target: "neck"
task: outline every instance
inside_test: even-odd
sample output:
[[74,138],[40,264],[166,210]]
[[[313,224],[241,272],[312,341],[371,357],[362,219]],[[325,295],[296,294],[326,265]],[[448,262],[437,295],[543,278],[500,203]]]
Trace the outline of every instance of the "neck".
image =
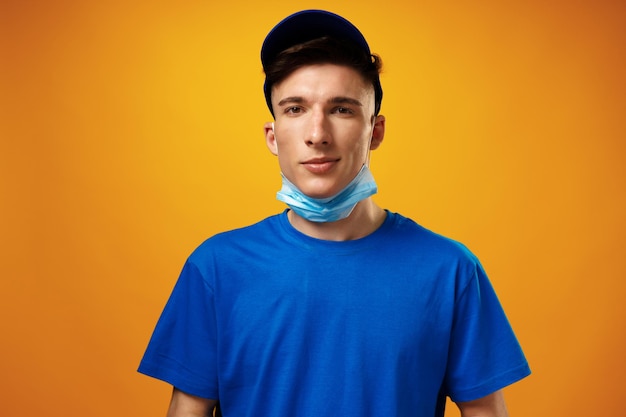
[[292,210],[288,211],[288,218],[291,224],[294,228],[302,233],[311,237],[324,240],[339,241],[355,240],[366,236],[374,232],[384,222],[386,215],[385,211],[373,202],[372,198],[366,198],[358,203],[350,215],[346,218],[338,221],[325,223],[312,222],[301,217]]

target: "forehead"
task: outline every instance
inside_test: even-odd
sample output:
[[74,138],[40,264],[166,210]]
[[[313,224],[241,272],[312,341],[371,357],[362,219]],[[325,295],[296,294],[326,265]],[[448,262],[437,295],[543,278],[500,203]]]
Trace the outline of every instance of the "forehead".
[[360,73],[351,67],[332,64],[316,64],[301,67],[295,70],[280,82],[273,86],[272,101],[277,102],[286,96],[300,96],[306,98],[331,98],[337,96],[352,97],[369,103],[368,96],[374,97],[374,87],[366,81]]

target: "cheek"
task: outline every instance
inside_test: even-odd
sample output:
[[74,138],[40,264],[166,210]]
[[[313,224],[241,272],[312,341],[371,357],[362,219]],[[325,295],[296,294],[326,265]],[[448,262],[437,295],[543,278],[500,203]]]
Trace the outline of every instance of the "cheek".
[[284,157],[293,153],[293,144],[288,141],[280,140],[276,140],[275,143],[275,148],[276,152],[279,157]]
[[293,149],[288,145],[279,143],[278,146],[277,158],[280,169],[284,172],[289,172],[291,171],[290,167],[293,163],[295,158],[294,157]]
[[357,155],[361,158],[365,158],[368,156],[370,149],[370,144],[371,142],[369,138],[367,138],[359,145]]

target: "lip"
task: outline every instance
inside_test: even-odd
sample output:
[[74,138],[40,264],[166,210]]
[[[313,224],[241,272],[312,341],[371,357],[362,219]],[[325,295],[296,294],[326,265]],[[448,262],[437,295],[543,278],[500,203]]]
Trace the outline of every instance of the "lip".
[[339,158],[321,157],[323,158],[313,158],[302,162],[301,164],[308,170],[313,173],[318,174],[322,174],[327,172],[331,170],[336,164],[339,160]]

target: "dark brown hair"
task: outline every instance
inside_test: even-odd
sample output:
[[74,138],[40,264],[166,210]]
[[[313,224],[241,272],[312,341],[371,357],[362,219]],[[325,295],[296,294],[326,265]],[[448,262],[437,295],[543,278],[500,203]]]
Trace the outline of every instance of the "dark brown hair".
[[379,112],[382,99],[382,89],[380,84],[379,75],[382,69],[382,61],[378,55],[366,53],[363,49],[358,47],[347,41],[328,37],[322,37],[293,46],[283,51],[265,68],[266,80],[266,99],[271,108],[271,90],[273,85],[278,84],[299,68],[310,65],[330,63],[349,67],[355,70],[368,82],[373,84],[375,92],[375,115]]

